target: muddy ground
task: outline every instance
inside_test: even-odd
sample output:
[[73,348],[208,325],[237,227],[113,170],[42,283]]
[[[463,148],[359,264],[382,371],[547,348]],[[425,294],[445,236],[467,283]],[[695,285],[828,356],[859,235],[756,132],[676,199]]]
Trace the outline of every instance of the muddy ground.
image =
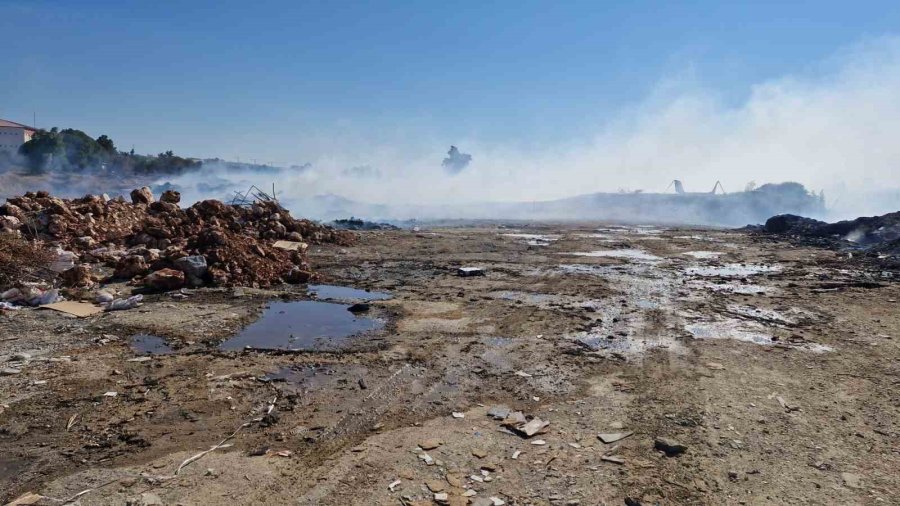
[[[632,227],[528,225],[362,233],[355,247],[314,247],[311,261],[332,283],[391,293],[392,299],[371,301],[368,314],[380,328],[351,339],[304,344],[306,352],[223,350],[218,345],[260,316],[267,303],[310,299],[305,290],[200,289],[178,298],[166,293],[148,297],[141,308],[78,319],[47,310],[21,310],[0,315],[0,499],[7,501],[33,491],[48,505],[71,499],[81,504],[432,504],[435,497],[449,504],[900,504],[900,360],[900,286],[886,273],[861,271],[841,253],[799,248],[734,231]],[[510,431],[486,412],[500,405],[550,422],[545,431],[528,438]],[[143,334],[161,337],[152,356],[136,352],[130,338]],[[653,447],[660,437],[687,447],[673,457]],[[457,266],[484,267],[486,277],[457,277]],[[634,433],[607,445],[598,433]]]

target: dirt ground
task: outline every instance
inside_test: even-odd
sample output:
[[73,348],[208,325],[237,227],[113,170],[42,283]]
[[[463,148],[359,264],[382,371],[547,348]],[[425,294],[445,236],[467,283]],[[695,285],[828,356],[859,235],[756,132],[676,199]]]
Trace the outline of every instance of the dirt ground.
[[[342,348],[306,352],[220,351],[219,344],[259,316],[268,301],[308,299],[305,290],[199,289],[180,299],[168,294],[149,296],[141,308],[78,319],[47,310],[10,311],[0,315],[0,497],[5,503],[29,491],[46,497],[38,504],[355,504],[629,504],[900,504],[900,316],[900,286],[889,273],[860,271],[843,253],[794,247],[738,231],[535,224],[361,233],[356,247],[313,247],[310,260],[332,283],[391,293],[391,300],[372,301],[369,316],[383,322],[383,329],[359,336]],[[502,406],[550,422],[543,432],[524,438],[487,413]],[[140,333],[161,336],[174,352],[149,356],[136,354],[129,341]],[[671,457],[655,447],[660,437],[687,449]],[[483,277],[457,277],[460,265],[485,268]],[[597,435],[611,433],[629,436],[607,445]]]

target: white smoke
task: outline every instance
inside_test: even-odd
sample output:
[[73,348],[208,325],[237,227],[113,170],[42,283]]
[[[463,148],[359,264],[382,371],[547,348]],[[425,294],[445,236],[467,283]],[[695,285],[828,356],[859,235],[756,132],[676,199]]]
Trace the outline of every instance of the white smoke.
[[306,198],[326,193],[362,202],[390,204],[461,204],[494,201],[527,201],[552,199],[594,192],[614,192],[621,188],[661,193],[673,179],[683,180],[689,191],[709,191],[719,179],[727,191],[741,191],[749,181],[766,182],[797,181],[814,190],[824,189],[836,216],[845,217],[894,211],[898,208],[896,176],[900,157],[900,38],[881,38],[840,51],[826,62],[820,62],[815,73],[797,73],[755,84],[746,99],[737,104],[726,104],[715,91],[696,86],[663,87],[639,106],[620,113],[588,142],[528,149],[481,141],[478,137],[454,139],[474,156],[464,171],[450,175],[440,166],[447,139],[405,139],[377,146],[349,141],[312,160],[312,168],[279,176],[279,190],[284,198]]

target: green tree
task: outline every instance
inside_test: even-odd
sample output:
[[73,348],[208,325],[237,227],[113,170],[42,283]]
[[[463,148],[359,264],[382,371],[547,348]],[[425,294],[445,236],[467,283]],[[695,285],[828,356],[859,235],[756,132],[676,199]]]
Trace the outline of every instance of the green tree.
[[64,157],[65,153],[65,146],[57,128],[53,127],[50,131],[42,130],[35,132],[31,139],[19,147],[19,154],[24,157],[32,173],[42,173],[54,165],[60,163]]
[[116,149],[114,144],[112,140],[108,136],[104,134],[96,139],[97,144],[105,151],[112,154],[116,153]]

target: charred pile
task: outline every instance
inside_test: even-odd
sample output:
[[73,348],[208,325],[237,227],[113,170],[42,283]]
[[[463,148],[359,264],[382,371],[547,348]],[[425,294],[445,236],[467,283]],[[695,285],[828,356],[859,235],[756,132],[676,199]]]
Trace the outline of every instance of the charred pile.
[[785,236],[802,243],[826,248],[855,250],[872,255],[893,265],[900,262],[900,211],[879,216],[866,217],[830,223],[790,214],[774,216],[767,220],[763,229],[765,233]]
[[205,200],[185,209],[179,208],[180,195],[174,191],[166,191],[156,200],[148,187],[131,192],[131,201],[91,195],[76,199],[59,199],[45,192],[30,193],[9,199],[0,208],[0,232],[29,239],[42,241],[71,255],[71,264],[60,275],[67,286],[88,286],[99,279],[98,265],[113,267],[113,277],[128,279],[152,289],[163,290],[202,285],[227,286],[233,285],[268,286],[282,282],[295,283],[305,282],[314,277],[305,252],[308,244],[330,244],[346,245],[354,241],[351,233],[332,229],[308,220],[296,219],[274,200],[259,200],[243,205],[229,205],[217,200]]

